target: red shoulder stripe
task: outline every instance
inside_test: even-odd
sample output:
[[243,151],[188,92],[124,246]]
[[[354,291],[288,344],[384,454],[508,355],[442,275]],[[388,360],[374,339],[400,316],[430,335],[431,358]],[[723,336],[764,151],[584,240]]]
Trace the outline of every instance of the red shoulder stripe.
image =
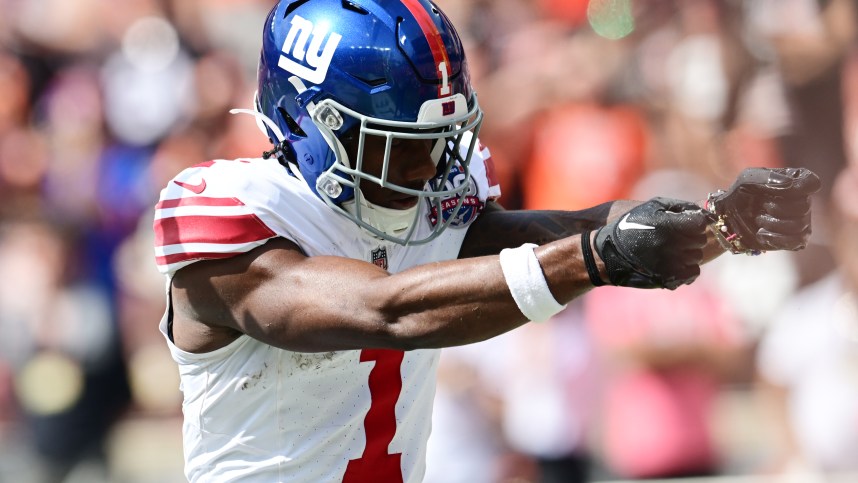
[[238,255],[239,253],[204,252],[203,252],[190,252],[186,253],[180,253],[162,256],[156,256],[156,264],[163,266],[198,259],[220,259],[229,258]]
[[192,243],[230,244],[248,243],[267,239],[277,235],[254,214],[246,214],[235,216],[182,216],[161,218],[154,221],[155,246],[162,246]]

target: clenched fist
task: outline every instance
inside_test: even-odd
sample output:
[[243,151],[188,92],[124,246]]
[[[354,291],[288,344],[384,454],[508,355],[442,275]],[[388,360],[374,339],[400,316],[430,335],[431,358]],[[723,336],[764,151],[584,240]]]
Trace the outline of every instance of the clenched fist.
[[706,243],[707,214],[694,203],[664,198],[655,198],[634,208],[622,216],[597,231],[593,247],[605,263],[610,283],[614,285],[641,288],[663,288],[674,289],[681,285],[693,282],[700,273],[700,265],[703,260],[703,248]]
[[810,196],[820,188],[820,181],[816,174],[806,168],[749,168],[744,170],[730,188],[710,195],[706,208],[713,214],[712,221],[716,222],[716,232],[729,250],[735,253],[775,250],[798,250],[805,247],[811,233]]

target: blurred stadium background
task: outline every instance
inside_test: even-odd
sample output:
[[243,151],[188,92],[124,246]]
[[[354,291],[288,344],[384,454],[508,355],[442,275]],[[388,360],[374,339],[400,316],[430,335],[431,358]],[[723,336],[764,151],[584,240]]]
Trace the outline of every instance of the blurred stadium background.
[[[643,198],[660,194],[696,200],[729,183],[745,166],[808,166],[821,175],[825,189],[817,196],[813,244],[804,252],[750,258],[724,256],[707,266],[698,283],[667,294],[608,288],[592,292],[546,324],[528,326],[486,343],[444,351],[426,482],[569,482],[583,471],[595,482],[683,477],[672,481],[740,483],[858,482],[858,418],[858,242],[858,81],[858,1],[840,0],[438,0],[465,39],[474,83],[487,115],[481,138],[492,151],[508,207],[577,209],[615,198]],[[0,482],[166,483],[183,481],[178,373],[156,328],[163,309],[163,281],[153,265],[151,218],[158,192],[178,170],[208,159],[259,155],[268,145],[249,116],[230,116],[227,109],[251,105],[262,22],[273,0],[0,0]]]

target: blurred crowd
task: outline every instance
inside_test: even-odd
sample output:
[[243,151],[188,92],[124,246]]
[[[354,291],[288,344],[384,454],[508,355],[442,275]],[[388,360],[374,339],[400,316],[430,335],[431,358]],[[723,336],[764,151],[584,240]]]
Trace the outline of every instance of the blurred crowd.
[[[697,201],[728,184],[746,166],[806,166],[820,174],[824,187],[815,200],[814,235],[806,251],[750,257],[725,255],[708,265],[697,283],[674,291],[646,292],[610,287],[591,292],[549,322],[530,325],[490,341],[443,351],[426,482],[550,482],[722,475],[791,475],[795,482],[824,481],[822,474],[858,471],[858,148],[858,0],[438,0],[464,39],[475,87],[487,116],[480,138],[492,152],[507,208],[577,209],[618,198],[645,199],[658,194]],[[210,159],[258,156],[269,146],[250,116],[230,116],[230,107],[251,107],[263,19],[274,0],[0,0],[0,332],[0,480],[28,483],[181,482],[181,403],[177,372],[156,326],[164,309],[164,280],[155,270],[151,223],[158,192],[180,169]]]

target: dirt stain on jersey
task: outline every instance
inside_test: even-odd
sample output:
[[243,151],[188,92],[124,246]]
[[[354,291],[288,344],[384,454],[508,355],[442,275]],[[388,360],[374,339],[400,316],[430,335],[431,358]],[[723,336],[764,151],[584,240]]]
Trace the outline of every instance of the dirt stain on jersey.
[[292,354],[293,361],[296,367],[302,370],[316,370],[320,369],[324,363],[332,360],[336,352],[316,353],[296,353],[298,352]]
[[[239,387],[240,390],[246,390],[254,387],[259,384],[262,379],[265,372],[268,368],[268,364],[266,361],[263,368],[256,372],[250,374],[246,374],[241,383]],[[263,383],[262,390],[267,389]]]

